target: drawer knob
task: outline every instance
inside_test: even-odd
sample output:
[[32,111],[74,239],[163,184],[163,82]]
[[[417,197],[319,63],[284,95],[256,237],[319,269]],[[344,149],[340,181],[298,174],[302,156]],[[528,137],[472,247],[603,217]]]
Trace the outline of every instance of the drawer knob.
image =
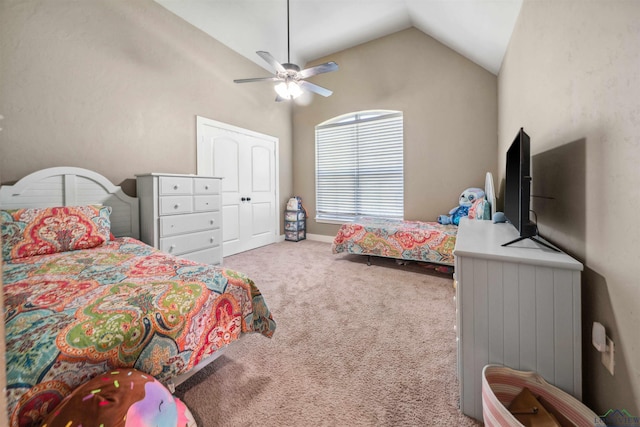
[[174,207],[174,209],[178,209],[179,208],[179,204],[175,204]]
[[212,224],[216,223],[215,222],[215,219],[211,219],[210,222]]
[[180,185],[175,184],[177,185],[174,185],[173,189],[174,187],[174,190],[178,190],[179,186]]
[[215,240],[215,238],[213,237],[212,238],[211,236],[210,241],[212,244]]
[[207,190],[209,189],[209,186],[207,185],[206,184],[204,188],[206,189],[204,190]]
[[171,252],[175,249],[175,245],[170,245],[169,250],[169,252]]

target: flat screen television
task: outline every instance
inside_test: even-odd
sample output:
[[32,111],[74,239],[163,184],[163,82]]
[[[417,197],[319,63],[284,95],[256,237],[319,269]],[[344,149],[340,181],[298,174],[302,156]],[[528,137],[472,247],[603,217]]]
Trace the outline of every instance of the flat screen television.
[[531,239],[541,244],[554,250],[558,250],[535,237],[538,233],[537,224],[530,220],[531,176],[530,139],[525,130],[521,127],[513,142],[507,151],[506,158],[505,189],[504,212],[506,219],[510,223],[519,231],[519,238],[501,245],[506,246],[525,239]]

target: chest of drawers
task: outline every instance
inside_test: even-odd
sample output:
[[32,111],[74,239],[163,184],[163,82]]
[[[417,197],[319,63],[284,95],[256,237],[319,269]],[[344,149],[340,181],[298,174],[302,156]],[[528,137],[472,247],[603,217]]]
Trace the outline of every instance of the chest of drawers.
[[141,240],[165,252],[203,263],[218,265],[222,263],[222,225],[220,185],[221,178],[189,175],[152,173],[137,176],[137,193],[140,205],[140,220]]
[[458,354],[458,374],[460,389],[460,407],[463,413],[479,420],[483,420],[482,393],[482,369],[489,364],[498,364],[518,370],[536,372],[551,384],[581,400],[582,395],[581,273],[583,265],[565,253],[556,252],[528,239],[506,247],[501,245],[518,237],[518,231],[510,224],[495,224],[490,221],[477,221],[464,218],[460,222],[455,244],[456,306],[456,323]]

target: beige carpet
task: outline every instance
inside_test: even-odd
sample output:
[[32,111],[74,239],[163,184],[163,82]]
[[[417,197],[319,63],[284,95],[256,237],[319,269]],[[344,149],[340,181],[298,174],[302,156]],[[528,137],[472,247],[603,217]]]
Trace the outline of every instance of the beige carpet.
[[451,277],[417,265],[399,266],[392,260],[377,258],[367,267],[366,257],[331,254],[330,244],[310,241],[285,242],[224,258],[224,266],[247,273],[260,288],[277,322],[277,330],[272,340],[254,333],[229,346],[221,357],[176,389],[176,393],[190,408],[200,426],[471,426],[479,424],[458,411],[458,383],[456,378],[455,311]]

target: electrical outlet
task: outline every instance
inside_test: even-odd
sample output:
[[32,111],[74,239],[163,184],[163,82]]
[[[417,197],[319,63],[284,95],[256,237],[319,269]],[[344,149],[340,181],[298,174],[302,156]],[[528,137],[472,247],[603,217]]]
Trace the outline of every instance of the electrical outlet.
[[601,359],[602,363],[611,374],[614,375],[614,364],[615,366],[614,357],[614,342],[608,337],[606,337],[606,350],[600,354],[602,354]]

